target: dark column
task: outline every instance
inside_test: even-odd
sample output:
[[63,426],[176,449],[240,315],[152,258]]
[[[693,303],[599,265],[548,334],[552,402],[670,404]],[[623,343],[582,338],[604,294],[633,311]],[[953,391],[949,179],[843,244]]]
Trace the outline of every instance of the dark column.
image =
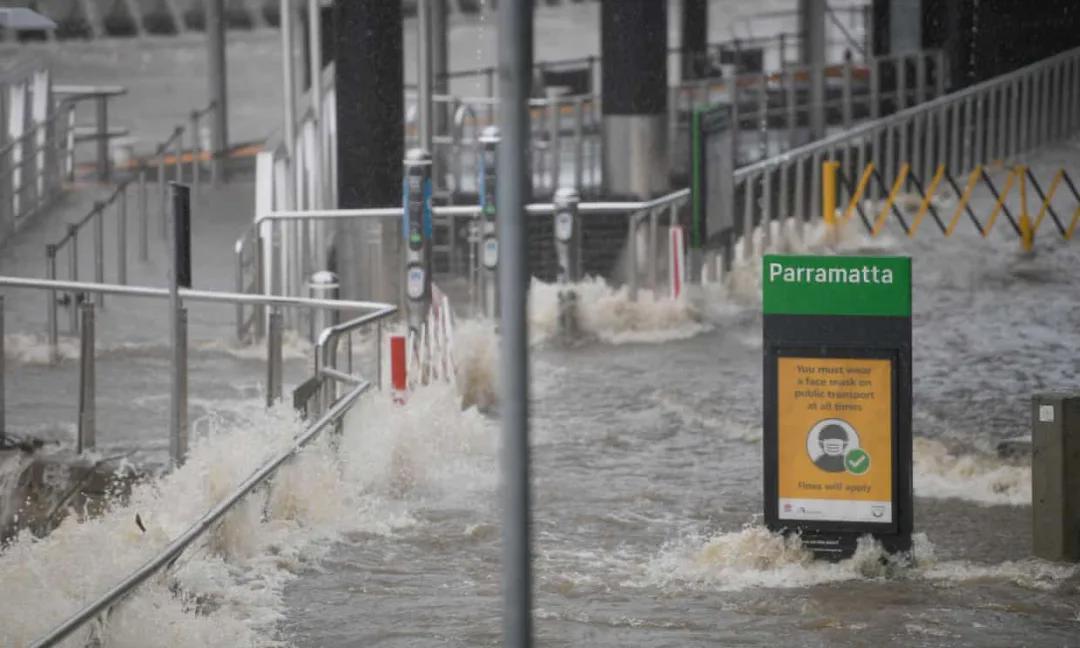
[[669,172],[666,116],[667,106],[667,0],[601,0],[601,41],[604,151],[603,168],[606,193],[616,197],[651,197],[669,189]]
[[[340,208],[388,207],[402,204],[402,162],[404,158],[404,122],[403,29],[401,3],[383,0],[336,0],[334,4],[335,69],[337,122],[338,198]],[[340,276],[343,298],[369,298],[397,302],[399,298],[401,245],[400,221],[390,223],[342,224],[336,233],[331,260],[332,269]]]
[[682,21],[681,63],[683,79],[693,79],[706,77],[708,71],[707,44],[708,20],[708,0],[683,0]]
[[212,113],[211,130],[213,160],[212,165],[216,168],[212,177],[216,180],[224,178],[224,158],[228,150],[228,116],[224,7],[224,0],[208,0],[206,7],[206,35],[207,41],[209,94],[211,101],[216,102],[216,110]]

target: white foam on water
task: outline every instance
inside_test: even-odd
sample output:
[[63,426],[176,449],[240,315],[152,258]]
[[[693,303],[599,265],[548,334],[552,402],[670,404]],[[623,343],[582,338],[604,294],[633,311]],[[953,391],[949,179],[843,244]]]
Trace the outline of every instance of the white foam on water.
[[690,534],[666,545],[644,565],[642,574],[626,583],[635,587],[657,587],[667,591],[738,591],[757,588],[793,589],[843,581],[887,579],[918,579],[932,581],[963,582],[982,580],[1006,581],[1028,589],[1054,589],[1080,572],[1080,566],[1055,564],[1035,559],[989,564],[982,564],[965,561],[938,561],[931,541],[922,533],[913,534],[913,546],[910,555],[891,556],[869,537],[861,539],[852,558],[833,563],[814,559],[795,537],[774,533],[755,523],[736,531],[715,533],[710,535]]
[[[283,616],[283,586],[307,565],[313,565],[346,530],[385,535],[418,523],[410,511],[416,504],[437,496],[459,498],[462,505],[476,505],[478,492],[490,493],[494,488],[494,428],[473,410],[461,413],[458,395],[450,385],[438,385],[415,390],[406,406],[394,405],[385,394],[371,393],[348,414],[335,452],[326,434],[280,470],[267,487],[258,489],[225,518],[221,524],[184,554],[166,576],[154,577],[114,611],[104,635],[109,646],[278,646],[276,629]],[[116,502],[105,515],[80,522],[73,515],[49,536],[37,540],[23,533],[0,553],[0,580],[8,592],[20,592],[0,606],[0,645],[24,645],[58,623],[152,556],[228,493],[268,457],[288,446],[301,426],[285,405],[266,412],[253,400],[244,418],[220,430],[211,418],[207,433],[194,440],[188,461],[180,469],[137,486],[127,504]],[[84,632],[64,645],[84,645],[88,635]],[[147,530],[143,534],[134,523],[137,513]]]
[[1017,465],[986,454],[955,454],[941,441],[917,437],[913,440],[914,462],[914,484],[915,494],[920,497],[943,499],[958,499],[989,505],[1031,505],[1031,471],[1029,466]]
[[456,380],[464,409],[475,406],[484,412],[491,409],[497,401],[498,395],[496,391],[497,379],[498,338],[494,323],[489,320],[459,320],[454,332],[454,341],[456,368]]
[[558,333],[559,307],[559,292],[572,289],[577,295],[577,314],[579,330],[611,344],[664,342],[692,337],[710,328],[699,311],[686,299],[674,300],[656,295],[649,289],[639,289],[637,301],[631,301],[627,286],[614,288],[601,278],[588,278],[579,282],[563,286],[534,280],[530,288],[529,309],[530,337],[534,344],[551,338]]

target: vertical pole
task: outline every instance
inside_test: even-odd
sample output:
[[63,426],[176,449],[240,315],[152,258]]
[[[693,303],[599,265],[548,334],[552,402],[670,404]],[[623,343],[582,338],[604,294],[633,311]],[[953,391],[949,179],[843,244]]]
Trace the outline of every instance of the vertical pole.
[[532,643],[532,591],[530,529],[529,415],[527,293],[529,279],[527,263],[528,241],[523,212],[528,189],[524,186],[528,146],[528,102],[533,50],[532,1],[524,0],[520,2],[503,2],[499,9],[498,50],[500,54],[499,75],[501,142],[499,189],[497,194],[500,242],[504,252],[499,268],[502,344],[500,362],[502,388],[500,398],[503,458],[502,465],[503,495],[503,539],[504,645],[513,648],[528,648]]
[[406,154],[405,165],[403,218],[406,241],[406,288],[408,325],[415,344],[420,344],[420,334],[430,311],[432,295],[432,220],[431,203],[432,181],[432,159],[429,153],[421,149],[412,149]]
[[138,196],[139,212],[140,260],[144,262],[148,260],[149,235],[148,232],[149,227],[148,192],[146,178],[146,170],[145,165],[140,164],[138,174]]
[[110,168],[108,154],[109,141],[107,108],[108,96],[102,94],[96,96],[96,114],[97,122],[96,126],[97,134],[97,156],[98,178],[100,182],[108,182],[110,175]]
[[285,147],[290,160],[295,159],[296,133],[295,102],[295,55],[293,47],[293,23],[295,15],[293,4],[293,0],[280,0],[279,7],[283,89],[283,112]]
[[282,398],[282,371],[283,357],[282,353],[283,319],[282,314],[279,308],[274,308],[269,317],[269,331],[267,337],[267,386],[266,401],[267,407],[271,407],[274,403]]
[[832,226],[836,224],[837,190],[837,175],[839,167],[838,163],[830,160],[823,163],[822,172],[822,213],[824,221],[827,225]]
[[796,139],[796,132],[798,123],[797,119],[796,104],[796,84],[797,76],[794,70],[786,69],[781,72],[784,79],[785,95],[787,138],[787,144],[786,149],[794,148],[797,144]]
[[191,287],[190,244],[190,203],[189,188],[174,182],[171,186],[172,197],[170,251],[171,261],[168,275],[170,292],[170,330],[172,357],[171,393],[170,406],[170,455],[174,468],[182,465],[186,457],[188,446],[187,377],[187,312],[180,299],[179,287]]
[[880,68],[881,70],[880,62],[877,57],[871,56],[868,58],[870,87],[869,94],[869,115],[872,120],[878,119],[880,115]]
[[[51,364],[57,363],[58,357],[58,320],[57,293],[54,289],[46,292],[47,306],[47,320],[49,352],[49,360]],[[57,280],[56,244],[48,244],[46,248],[47,264],[47,280]]]
[[191,139],[192,143],[191,154],[191,162],[190,167],[191,171],[192,197],[196,204],[199,202],[200,184],[200,152],[201,146],[200,141],[199,124],[200,120],[198,111],[192,111],[191,116]]
[[325,176],[323,144],[323,115],[322,72],[321,16],[319,0],[308,0],[309,53],[310,83],[309,93],[312,103],[314,133],[311,165],[315,180],[315,192],[313,203],[314,208],[322,208],[325,204]]
[[225,24],[223,15],[225,0],[206,0],[206,29],[208,62],[209,96],[214,109],[212,113],[211,141],[212,175],[215,187],[224,176],[224,160],[228,147],[228,119]]
[[80,371],[78,413],[77,453],[80,454],[95,447],[96,443],[96,396],[95,373],[95,322],[94,305],[90,302],[79,305],[81,320],[80,349]]
[[755,176],[749,174],[744,181],[744,206],[742,234],[743,234],[743,246],[742,257],[744,261],[749,261],[752,257],[754,249],[753,239],[754,229],[754,214],[755,190],[754,186]]
[[637,235],[638,213],[631,213],[628,217],[627,252],[627,265],[626,269],[628,292],[629,299],[633,302],[637,302],[638,292],[638,252]]
[[[69,250],[69,277],[71,281],[78,281],[79,275],[78,244],[78,227],[74,224],[68,224],[69,242],[68,241]],[[70,332],[74,333],[78,331],[78,301],[80,293],[70,292],[69,311]]]
[[908,103],[907,72],[907,55],[897,55],[894,60],[896,82],[895,103],[895,111],[900,111],[907,107]]
[[174,156],[174,181],[180,183],[184,182],[182,160],[183,162],[183,147],[184,131],[182,127],[177,127],[175,131]]
[[418,123],[419,145],[424,151],[431,152],[433,140],[432,102],[433,92],[432,57],[432,8],[431,3],[436,0],[417,0],[418,40],[417,74],[418,92]]
[[827,0],[800,0],[800,29],[803,33],[803,62],[810,67],[810,140],[817,140],[824,136],[826,121],[825,104],[826,26]]
[[[93,217],[93,239],[95,278],[95,282],[100,284],[104,283],[104,267],[105,263],[104,254],[104,216],[105,204],[98,201],[95,205],[95,209]],[[100,307],[104,307],[104,294],[99,292],[95,297],[95,303]]]
[[120,187],[118,194],[117,213],[117,283],[123,285],[127,284],[127,185],[125,184]]
[[577,97],[574,101],[574,130],[575,152],[574,175],[574,186],[579,189],[583,187],[584,177],[584,109],[582,97]]
[[763,254],[769,247],[771,243],[772,233],[772,175],[774,172],[774,168],[767,168],[762,171],[762,193],[761,204],[762,216],[761,220],[762,238],[762,250]]
[[4,297],[0,294],[0,450],[6,446],[5,440],[6,420],[5,412],[6,406],[6,389],[4,379],[5,369],[5,357],[4,338],[5,334],[4,321]]
[[844,61],[843,70],[842,105],[842,121],[845,129],[850,128],[853,120],[852,90],[853,72],[851,60]]
[[168,238],[169,205],[168,200],[168,193],[165,168],[165,154],[167,150],[167,143],[160,146],[158,150],[157,175],[158,188],[160,207],[160,214],[161,236],[164,240]]
[[658,286],[657,267],[657,245],[659,221],[659,211],[655,209],[649,212],[647,258],[647,267],[649,286],[653,293],[654,297],[658,295],[657,290]]

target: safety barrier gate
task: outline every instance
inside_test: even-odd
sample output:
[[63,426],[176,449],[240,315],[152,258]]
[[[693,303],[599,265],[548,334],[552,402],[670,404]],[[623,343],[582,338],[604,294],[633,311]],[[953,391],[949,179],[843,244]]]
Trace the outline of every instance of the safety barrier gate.
[[[914,238],[929,214],[945,237],[953,235],[966,214],[980,235],[987,237],[1002,214],[1026,251],[1032,250],[1036,234],[1048,216],[1063,239],[1070,241],[1080,221],[1080,192],[1066,169],[1060,168],[1053,174],[1046,191],[1029,165],[1018,165],[1006,169],[999,165],[976,165],[962,184],[940,163],[927,184],[922,181],[909,163],[903,162],[890,184],[873,163],[867,164],[857,182],[841,173],[839,162],[824,162],[822,173],[822,211],[825,222],[831,226],[846,226],[858,215],[867,232],[875,237],[883,233],[892,215],[907,236]],[[994,200],[992,209],[980,218],[972,204],[972,198],[981,187]],[[1054,199],[1063,185],[1067,188],[1075,202],[1070,217],[1054,207]],[[897,202],[903,196],[918,199],[918,207],[908,220]],[[1020,207],[1014,216],[1007,201],[1015,188]],[[1038,207],[1033,217],[1029,205],[1029,185],[1038,199]],[[956,205],[938,205],[944,193],[950,189]],[[867,199],[875,190],[883,197],[871,208]],[[838,189],[850,196],[845,205],[837,202]],[[1006,177],[995,182],[994,173],[1003,169]]]
[[[1028,159],[1030,152],[1080,134],[1080,47],[1064,52],[1015,71],[859,125],[819,141],[738,169],[733,173],[730,202],[718,207],[709,202],[710,194],[703,191],[702,214],[724,214],[700,234],[708,255],[716,255],[725,263],[736,255],[735,240],[740,240],[739,251],[744,258],[753,253],[757,242],[767,248],[776,224],[791,221],[800,233],[805,222],[822,218],[824,169],[834,168],[851,182],[836,185],[836,205],[850,205],[861,184],[873,199],[885,198],[903,173],[901,188],[928,178],[919,195],[935,194],[951,184],[964,209],[976,222],[980,232],[988,232],[999,217],[979,221],[969,209],[971,195],[980,184],[999,193],[1032,187],[1042,200],[1065,186],[1072,190],[1075,184],[1066,172],[1051,178],[1047,190],[1025,170],[1018,177],[1016,165]],[[1066,238],[1075,226],[1049,204],[1025,221],[1022,214],[1012,214],[1003,202],[1000,211],[1029,246],[1035,233],[1048,217]],[[1012,170],[1012,183],[994,179],[991,170],[997,162]],[[862,182],[869,164],[892,183],[891,187],[881,180],[872,185],[873,173]],[[936,214],[945,230],[956,229],[955,208],[947,220]],[[935,186],[934,180],[940,167],[955,171],[951,181],[943,171]],[[925,211],[934,218],[936,205],[931,198]],[[703,159],[714,154],[707,141]],[[758,240],[751,234],[759,227],[762,235]],[[956,180],[961,169],[968,180]]]

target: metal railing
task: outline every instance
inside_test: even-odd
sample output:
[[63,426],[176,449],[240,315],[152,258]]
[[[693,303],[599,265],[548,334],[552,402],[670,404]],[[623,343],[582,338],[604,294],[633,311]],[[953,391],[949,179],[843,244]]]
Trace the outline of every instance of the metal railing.
[[[383,322],[396,314],[396,306],[374,302],[310,299],[265,295],[236,294],[179,288],[181,300],[222,304],[257,304],[278,309],[290,307],[312,310],[332,309],[337,311],[362,310],[371,311],[349,321],[331,326],[322,332],[316,350],[316,372],[311,380],[316,382],[321,414],[285,450],[275,455],[252,473],[229,494],[154,557],[99,598],[87,605],[33,644],[37,646],[53,646],[95,620],[103,617],[148,578],[172,566],[181,554],[215,525],[228,511],[327,428],[338,423],[359,397],[373,386],[381,387],[381,347]],[[7,277],[0,277],[0,287],[40,290],[49,292],[96,293],[145,298],[166,299],[171,295],[168,289]],[[374,378],[353,373],[353,355],[347,357],[347,373],[338,369],[338,348],[342,339],[348,340],[347,348],[352,349],[352,335],[374,325],[376,328],[375,342]],[[81,450],[93,446],[93,365],[84,362],[82,372],[91,382],[80,381],[80,435],[78,444]],[[268,373],[280,375],[281,350],[268,347]],[[93,326],[83,328],[82,355],[93,348]],[[275,385],[267,383],[268,401],[273,402]],[[82,310],[92,318],[93,308],[88,303]],[[342,394],[336,386],[340,382],[348,387]],[[270,338],[279,345],[282,338],[278,335]],[[0,418],[3,410],[0,396]],[[0,317],[3,312],[0,296]]]
[[[822,162],[837,161],[842,176],[853,177],[872,162],[885,177],[894,178],[903,163],[918,171],[921,177],[930,177],[939,165],[962,171],[997,160],[1013,161],[1036,148],[1069,137],[1080,131],[1080,49],[1074,49],[1004,75],[854,127],[846,131],[741,168],[735,172],[735,235],[742,235],[745,253],[751,252],[753,228],[794,217],[797,227],[810,220],[822,218]],[[838,203],[847,203],[858,187],[851,185],[839,188]],[[769,244],[772,226],[763,226],[763,243]]]
[[[302,228],[316,223],[349,221],[366,222],[402,218],[402,207],[379,208],[334,210],[270,211],[260,214],[235,243],[237,292],[259,292],[267,294],[298,295],[303,291],[306,279],[303,269],[315,266],[310,246],[298,245],[295,238]],[[658,287],[659,259],[664,258],[659,233],[662,216],[666,212],[669,226],[679,222],[679,210],[688,205],[691,190],[682,189],[649,201],[582,202],[576,208],[581,216],[626,215],[629,240],[626,281],[631,298],[636,300],[642,272],[635,240],[645,225],[645,285],[654,290]],[[476,308],[481,293],[479,239],[467,240],[466,277],[469,281],[470,303]],[[432,207],[433,217],[453,220],[451,231],[457,232],[456,219],[476,222],[482,214],[479,205]],[[262,319],[258,312],[237,308],[236,325],[238,338],[244,340],[263,335],[257,324]],[[526,211],[530,217],[553,216],[557,205],[549,202],[528,204]],[[451,241],[452,256],[459,253],[459,241]],[[450,269],[459,268],[463,264],[451,258]]]
[[[168,213],[168,182],[190,180],[193,196],[197,199],[205,175],[213,185],[217,183],[216,173],[217,165],[209,164],[209,173],[203,170],[204,162],[210,162],[211,153],[203,148],[199,126],[202,120],[217,108],[212,101],[207,107],[191,112],[189,126],[177,126],[166,140],[158,145],[153,154],[135,161],[129,175],[119,182],[107,197],[96,202],[89,212],[79,220],[68,224],[66,233],[53,244],[46,245],[46,278],[59,279],[57,258],[66,251],[67,279],[79,281],[79,248],[80,234],[85,227],[92,226],[92,253],[95,283],[103,284],[106,280],[106,259],[111,255],[115,260],[115,278],[117,284],[127,284],[129,195],[134,185],[138,228],[138,257],[142,262],[149,259],[150,204],[148,180],[152,169],[157,188],[161,238],[165,238]],[[107,255],[105,239],[105,218],[110,209],[115,215],[115,254]],[[74,295],[66,295],[61,302],[69,308],[70,333],[78,331],[78,317]],[[48,306],[50,343],[55,344],[57,334],[57,302],[51,301]],[[192,147],[188,153],[184,149],[184,136],[190,126]],[[96,293],[96,305],[104,306],[104,293]],[[188,162],[188,174],[184,173],[185,157]],[[167,172],[171,163],[172,177]]]

